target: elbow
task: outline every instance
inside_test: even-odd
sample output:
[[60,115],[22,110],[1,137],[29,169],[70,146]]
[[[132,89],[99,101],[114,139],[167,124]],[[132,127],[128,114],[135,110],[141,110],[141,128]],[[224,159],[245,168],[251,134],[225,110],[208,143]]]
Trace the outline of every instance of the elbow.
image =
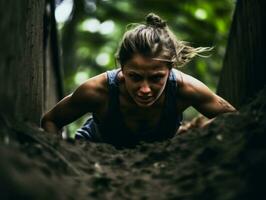
[[50,121],[49,116],[48,118],[47,114],[44,114],[41,118],[40,123],[40,127],[44,129],[45,128],[45,124]]
[[45,116],[44,114],[40,121],[40,127],[44,129],[46,132],[55,133],[59,133],[61,132],[61,128],[63,128],[57,125],[57,124],[49,114],[49,113],[47,114],[46,112]]
[[222,113],[234,113],[238,112],[236,108],[231,105],[228,106],[224,109]]

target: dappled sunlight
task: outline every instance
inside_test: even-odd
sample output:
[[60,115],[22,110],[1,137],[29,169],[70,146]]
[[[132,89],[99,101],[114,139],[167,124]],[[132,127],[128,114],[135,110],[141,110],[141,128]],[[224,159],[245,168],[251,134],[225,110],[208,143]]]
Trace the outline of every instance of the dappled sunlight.
[[68,20],[69,20],[71,13],[73,9],[73,0],[64,0],[60,5],[56,7],[55,12],[55,18],[57,23],[63,23],[67,21]]
[[195,13],[194,13],[196,18],[201,20],[205,20],[207,17],[207,13],[204,9],[200,8],[199,8],[197,9],[196,9]]
[[89,18],[91,19],[86,19],[86,20],[82,22],[79,28],[82,31],[87,31],[93,33],[99,32],[100,33],[104,35],[113,33],[115,26],[114,22],[111,20],[107,20],[102,23],[97,19],[95,18]]
[[80,27],[80,30],[84,31],[88,31],[94,33],[98,31],[100,27],[100,22],[99,20],[95,18],[90,18],[92,19],[88,19],[84,21],[83,21]]
[[84,1],[85,5],[85,9],[88,13],[92,13],[96,11],[97,10],[97,6],[95,2],[90,0],[86,0]]
[[96,58],[96,63],[100,65],[101,66],[105,66],[105,65],[109,64],[110,60],[110,55],[106,53],[100,53]]
[[102,34],[109,34],[113,33],[115,26],[114,22],[111,20],[107,20],[100,24],[99,32]]
[[89,77],[87,72],[81,71],[82,72],[77,72],[75,76],[74,80],[77,85],[79,85],[86,81]]

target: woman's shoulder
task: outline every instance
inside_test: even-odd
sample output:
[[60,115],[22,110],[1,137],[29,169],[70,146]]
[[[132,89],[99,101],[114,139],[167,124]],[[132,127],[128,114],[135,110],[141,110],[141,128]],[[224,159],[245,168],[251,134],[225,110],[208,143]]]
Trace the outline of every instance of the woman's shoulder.
[[179,88],[183,86],[184,84],[184,78],[186,74],[177,69],[172,69],[173,74],[174,73],[176,81],[176,83],[178,87]]
[[194,77],[179,70],[175,69],[173,69],[174,74],[175,74],[177,85],[179,89],[187,89],[194,86],[195,85],[197,85],[200,81],[195,78]]
[[103,73],[102,73],[89,79],[83,83],[73,92],[72,97],[78,101],[85,102],[89,103],[87,104],[99,105],[99,106],[103,104],[107,101],[108,101],[108,92],[107,73],[105,72]]
[[107,72],[103,72],[105,73],[102,73],[89,79],[79,86],[81,90],[82,90],[87,93],[94,92],[99,93],[103,93],[107,91],[107,76]]
[[176,76],[177,77],[178,93],[180,94],[181,98],[185,99],[187,101],[191,100],[192,101],[198,100],[201,98],[210,94],[210,89],[202,82],[196,78],[190,75],[185,73],[178,70],[175,70]]

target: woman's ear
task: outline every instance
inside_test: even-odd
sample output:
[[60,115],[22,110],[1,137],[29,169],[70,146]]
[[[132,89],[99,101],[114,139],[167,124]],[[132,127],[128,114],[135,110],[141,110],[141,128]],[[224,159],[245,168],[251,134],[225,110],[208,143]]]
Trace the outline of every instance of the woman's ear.
[[118,77],[120,81],[124,81],[125,80],[122,68],[121,71],[122,72],[118,74]]

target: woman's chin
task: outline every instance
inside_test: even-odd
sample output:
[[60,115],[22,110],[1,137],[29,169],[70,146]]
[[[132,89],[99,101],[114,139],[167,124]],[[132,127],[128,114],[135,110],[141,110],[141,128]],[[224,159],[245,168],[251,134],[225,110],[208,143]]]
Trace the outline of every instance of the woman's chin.
[[135,103],[140,107],[146,108],[152,106],[154,104],[154,100],[144,101],[139,100],[135,99]]

